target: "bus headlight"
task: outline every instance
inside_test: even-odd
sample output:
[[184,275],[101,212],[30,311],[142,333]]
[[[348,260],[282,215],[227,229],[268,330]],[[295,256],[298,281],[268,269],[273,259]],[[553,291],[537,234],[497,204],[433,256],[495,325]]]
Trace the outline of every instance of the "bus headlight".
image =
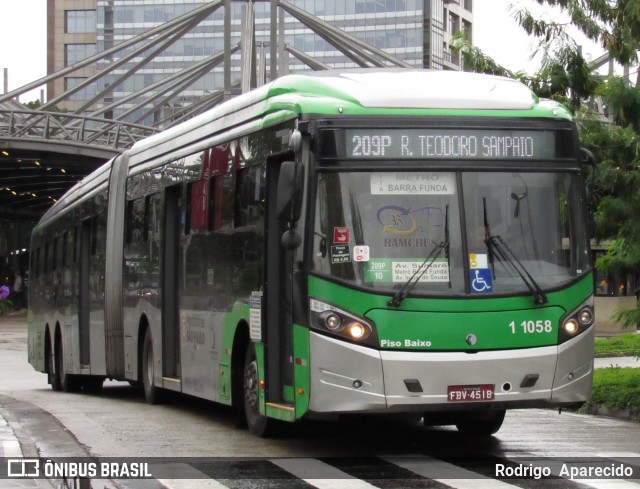
[[594,324],[593,301],[593,297],[590,298],[569,314],[563,319],[559,333],[558,343],[562,343],[576,336],[586,330]]
[[335,331],[339,330],[342,325],[342,321],[340,317],[335,313],[329,311],[325,311],[319,315],[319,319],[327,329],[331,331]]
[[310,311],[311,315],[310,322],[312,329],[345,340],[355,343],[372,347],[377,347],[377,337],[374,325],[371,321],[317,300],[311,298],[310,303]]
[[348,332],[351,337],[356,340],[364,339],[368,335],[369,331],[362,323],[358,322],[353,322],[348,327]]
[[579,329],[578,323],[573,319],[568,319],[563,325],[564,331],[569,335],[574,335]]

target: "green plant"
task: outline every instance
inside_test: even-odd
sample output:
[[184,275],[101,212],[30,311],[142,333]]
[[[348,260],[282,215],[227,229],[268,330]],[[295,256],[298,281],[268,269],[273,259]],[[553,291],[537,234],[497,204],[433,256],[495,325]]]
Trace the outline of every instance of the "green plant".
[[632,368],[610,367],[610,368],[595,369],[594,375],[592,396],[586,408],[595,405],[603,405],[609,408],[618,409],[626,409],[633,413],[640,413],[640,368]]
[[595,344],[595,352],[596,356],[640,356],[640,334],[631,333],[628,333],[608,338],[597,338]]
[[2,314],[9,308],[13,305],[12,301],[8,299],[10,292],[9,288],[6,286],[0,286],[0,314]]

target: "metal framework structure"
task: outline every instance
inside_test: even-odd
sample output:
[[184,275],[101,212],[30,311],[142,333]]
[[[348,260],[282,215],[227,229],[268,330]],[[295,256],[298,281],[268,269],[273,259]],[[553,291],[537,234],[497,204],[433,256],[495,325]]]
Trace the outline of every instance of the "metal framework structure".
[[[181,16],[68,67],[0,96],[0,219],[37,219],[61,194],[103,162],[129,147],[138,140],[195,116],[238,93],[247,91],[288,72],[289,54],[313,70],[323,70],[331,67],[286,43],[284,33],[285,14],[292,16],[338,50],[358,67],[410,67],[407,63],[340,30],[284,0],[269,0],[271,9],[270,38],[268,43],[256,44],[254,0],[246,1],[242,9],[241,42],[232,46],[231,0],[214,0]],[[188,33],[220,7],[224,7],[224,50],[208,57],[147,87],[111,102],[114,90],[147,65],[169,47]],[[18,96],[104,60],[110,60],[102,70],[32,111],[14,101]],[[141,124],[149,115],[179,98],[182,93],[222,63],[224,67],[224,87],[181,106],[147,126]],[[108,76],[113,77],[106,86],[72,113],[56,111],[56,106],[81,90]],[[233,84],[231,72],[232,55],[239,51],[241,55],[241,79]],[[114,118],[104,117],[125,104],[132,105]]]

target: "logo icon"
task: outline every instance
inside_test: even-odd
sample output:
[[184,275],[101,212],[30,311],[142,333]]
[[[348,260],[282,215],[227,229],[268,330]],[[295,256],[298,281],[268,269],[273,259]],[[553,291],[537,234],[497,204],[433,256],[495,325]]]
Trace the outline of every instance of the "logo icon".
[[7,477],[24,478],[28,478],[39,477],[40,473],[39,466],[39,459],[7,459]]
[[465,340],[468,345],[472,346],[476,344],[477,343],[477,339],[476,335],[472,334],[468,334]]

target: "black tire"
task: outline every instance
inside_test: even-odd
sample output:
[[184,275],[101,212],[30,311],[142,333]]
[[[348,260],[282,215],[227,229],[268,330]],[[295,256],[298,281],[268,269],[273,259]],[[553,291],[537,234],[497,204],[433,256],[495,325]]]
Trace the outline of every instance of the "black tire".
[[60,380],[60,376],[58,374],[58,368],[56,364],[56,357],[54,353],[54,348],[53,343],[54,342],[50,341],[47,350],[46,354],[47,360],[47,366],[48,382],[51,386],[52,390],[57,391],[61,390]]
[[151,332],[149,328],[147,328],[143,342],[141,371],[142,375],[142,383],[145,399],[148,404],[161,404],[165,399],[165,394],[162,389],[154,385],[155,360],[154,359],[153,340]]
[[498,410],[494,411],[490,411],[465,414],[463,418],[455,423],[459,432],[466,436],[481,437],[491,436],[499,431],[503,423],[506,411],[504,410]]
[[256,357],[254,344],[250,342],[248,345],[245,357],[243,373],[243,399],[244,409],[247,425],[251,433],[259,437],[265,437],[274,436],[276,429],[276,420],[271,419],[259,413],[259,397],[260,395],[258,366]]
[[63,344],[61,335],[56,335],[55,346],[55,358],[56,374],[58,378],[60,390],[64,392],[78,392],[80,385],[75,375],[65,373],[64,368],[64,357]]

